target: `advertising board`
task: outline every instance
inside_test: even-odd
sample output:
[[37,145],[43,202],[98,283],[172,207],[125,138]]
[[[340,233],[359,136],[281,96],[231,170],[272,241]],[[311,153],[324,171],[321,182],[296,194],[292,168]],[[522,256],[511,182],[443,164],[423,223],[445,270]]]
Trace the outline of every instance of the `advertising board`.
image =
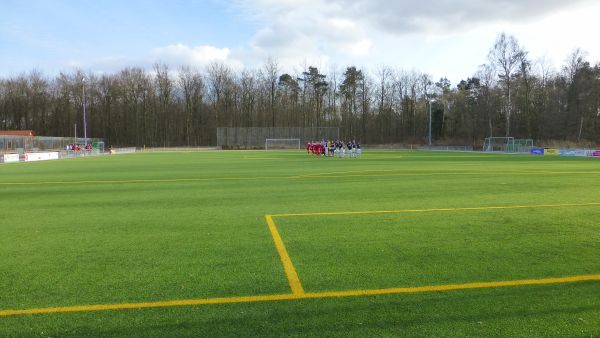
[[35,153],[26,153],[25,156],[25,161],[30,162],[35,161],[54,160],[59,159],[59,153],[57,152],[39,152]]
[[3,158],[4,159],[4,163],[12,163],[19,162],[19,154],[5,154]]
[[544,155],[554,156],[558,156],[560,155],[560,151],[559,149],[551,148],[545,148],[544,151]]

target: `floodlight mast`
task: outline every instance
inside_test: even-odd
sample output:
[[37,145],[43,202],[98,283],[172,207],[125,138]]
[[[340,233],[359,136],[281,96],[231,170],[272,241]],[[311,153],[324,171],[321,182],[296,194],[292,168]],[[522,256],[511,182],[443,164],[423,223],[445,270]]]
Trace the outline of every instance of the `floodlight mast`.
[[431,92],[426,94],[427,100],[429,107],[428,129],[428,145],[431,146],[432,142],[432,102],[435,102],[435,99],[433,99],[434,94],[435,93]]
[[84,76],[82,79],[83,96],[83,100],[82,104],[83,106],[83,119],[84,139],[84,146],[88,145],[87,144],[87,125],[86,106],[86,102],[85,87],[85,83],[86,79]]
[[428,145],[431,146],[432,136],[432,130],[431,132],[432,126],[432,109],[431,100],[429,100],[429,120],[428,141]]

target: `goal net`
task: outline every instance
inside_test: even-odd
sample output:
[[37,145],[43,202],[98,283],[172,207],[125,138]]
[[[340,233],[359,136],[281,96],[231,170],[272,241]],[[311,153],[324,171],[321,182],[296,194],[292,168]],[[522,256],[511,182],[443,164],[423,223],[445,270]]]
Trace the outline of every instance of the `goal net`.
[[301,147],[301,143],[299,138],[289,138],[287,139],[266,139],[265,142],[265,150],[290,149],[300,149]]
[[508,145],[514,143],[514,137],[487,137],[484,142],[483,151],[488,152],[506,152]]
[[534,146],[533,141],[532,139],[514,139],[512,142],[507,145],[507,147],[506,151],[512,153],[529,153]]
[[488,152],[497,152],[518,153],[522,153],[529,152],[533,146],[533,139],[516,139],[513,137],[489,137],[485,139],[483,147],[483,151]]

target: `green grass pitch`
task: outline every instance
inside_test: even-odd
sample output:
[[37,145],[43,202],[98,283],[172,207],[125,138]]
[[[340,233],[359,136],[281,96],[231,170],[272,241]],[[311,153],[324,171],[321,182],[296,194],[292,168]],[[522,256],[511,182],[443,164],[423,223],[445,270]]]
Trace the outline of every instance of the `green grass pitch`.
[[338,292],[436,286],[600,275],[600,163],[597,159],[456,153],[367,150],[360,159],[314,158],[301,151],[243,151],[148,153],[32,163],[0,165],[0,337],[163,336],[359,336],[549,336],[600,337],[600,279],[564,283],[340,297],[322,297],[199,305],[59,313],[2,315],[2,311],[97,305],[258,296],[286,295],[292,292],[265,216],[271,214],[305,293],[318,295]]

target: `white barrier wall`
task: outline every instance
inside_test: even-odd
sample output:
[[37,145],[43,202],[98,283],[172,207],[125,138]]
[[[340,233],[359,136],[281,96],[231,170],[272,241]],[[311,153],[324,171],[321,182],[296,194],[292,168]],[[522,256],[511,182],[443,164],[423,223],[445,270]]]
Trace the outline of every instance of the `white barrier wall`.
[[4,163],[12,163],[19,162],[19,154],[5,154],[3,158]]
[[55,160],[59,159],[59,153],[57,152],[40,152],[38,153],[26,153],[25,156],[25,162],[38,161],[51,160]]
[[130,147],[128,148],[112,148],[110,151],[111,154],[119,154],[134,153],[136,152],[136,148],[134,147]]

